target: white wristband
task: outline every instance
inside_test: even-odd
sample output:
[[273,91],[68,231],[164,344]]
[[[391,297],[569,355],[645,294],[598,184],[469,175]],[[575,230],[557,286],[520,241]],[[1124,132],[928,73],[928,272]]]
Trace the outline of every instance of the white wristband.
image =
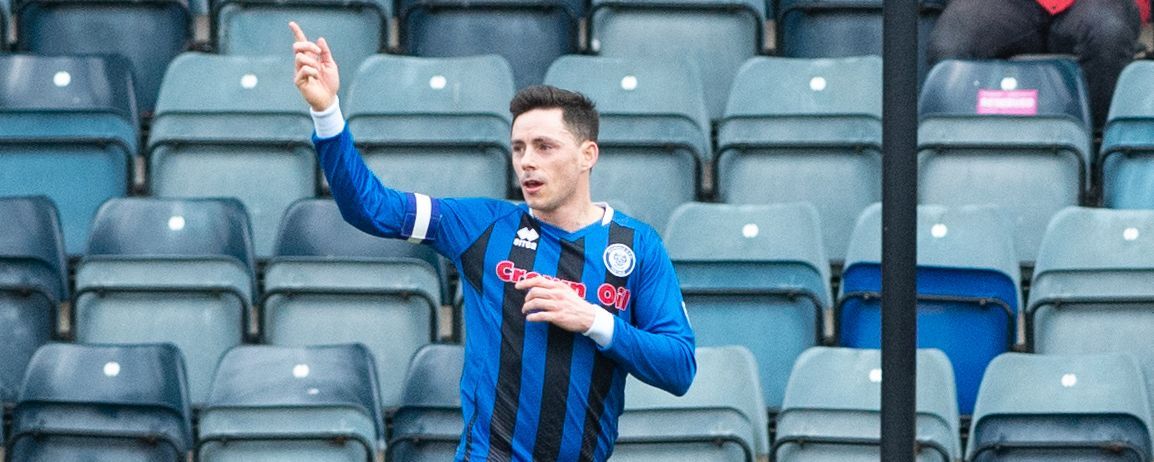
[[612,342],[614,330],[614,316],[607,311],[599,307],[596,307],[595,319],[589,329],[582,334],[592,339],[602,348],[606,347]]
[[334,97],[334,101],[329,107],[322,111],[316,111],[310,108],[310,113],[313,119],[317,138],[330,138],[340,134],[344,130],[345,122],[340,107],[339,98]]

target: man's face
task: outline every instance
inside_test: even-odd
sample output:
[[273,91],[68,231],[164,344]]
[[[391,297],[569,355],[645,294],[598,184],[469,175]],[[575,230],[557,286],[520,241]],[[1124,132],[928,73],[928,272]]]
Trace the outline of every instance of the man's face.
[[565,127],[561,108],[537,109],[523,113],[514,120],[511,133],[512,151],[512,163],[526,202],[533,209],[544,212],[552,212],[579,199],[575,194],[583,181],[587,183],[588,177],[582,177],[592,166],[592,160],[585,151],[591,142],[578,143],[574,135]]

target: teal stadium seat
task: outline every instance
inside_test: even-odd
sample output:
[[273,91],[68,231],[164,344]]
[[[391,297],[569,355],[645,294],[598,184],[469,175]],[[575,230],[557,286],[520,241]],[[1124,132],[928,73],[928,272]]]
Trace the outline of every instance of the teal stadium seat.
[[344,344],[309,347],[239,346],[229,350],[220,360],[208,399],[200,414],[197,456],[203,462],[266,462],[322,461],[373,462],[379,459],[384,427],[372,354],[361,344]]
[[304,200],[294,204],[286,214],[281,227],[276,254],[265,267],[262,309],[263,339],[268,344],[291,346],[355,343],[363,343],[376,359],[382,405],[391,409],[400,405],[404,381],[397,365],[405,365],[419,348],[437,339],[442,291],[438,274],[439,257],[429,247],[369,236],[344,222],[335,203],[330,200]]
[[881,199],[881,110],[882,66],[880,58],[802,59],[757,57],[747,61],[737,73],[725,112],[718,129],[718,148],[715,190],[719,201],[746,204],[809,201],[817,208],[821,221],[825,248],[831,259],[839,262],[844,259],[846,246],[856,218],[868,205]]
[[1079,204],[1088,183],[1091,136],[1086,88],[1077,63],[1066,59],[1033,59],[1010,61],[969,61],[947,60],[937,64],[926,78],[919,103],[919,203],[949,205],[996,204],[1006,209],[1015,224],[1015,247],[1021,262],[1032,262],[1036,256],[1042,236],[1051,216],[1064,207]]
[[[801,354],[791,372],[782,410],[777,419],[777,430],[773,456],[779,462],[828,461],[879,461],[881,394],[881,354],[879,350],[828,347],[814,347]],[[915,436],[917,444],[916,460],[946,462],[960,460],[959,420],[952,367],[946,355],[935,349],[921,349],[917,353]]]
[[222,354],[245,339],[255,289],[254,264],[248,220],[242,204],[232,199],[203,199],[195,200],[128,198],[111,200],[102,207],[95,220],[88,252],[77,265],[73,326],[76,341],[84,343],[116,343],[171,342],[180,348],[187,361],[192,403],[199,406],[207,397],[214,369]]
[[547,84],[583,93],[594,101],[600,114],[599,148],[600,156],[591,177],[591,190],[594,201],[626,200],[634,211],[632,215],[660,230],[664,228],[673,210],[682,203],[696,200],[703,170],[710,161],[710,127],[700,83],[693,68],[677,62],[663,62],[638,59],[577,56],[565,56],[554,62],[545,78]]
[[402,406],[392,415],[392,430],[387,448],[389,461],[404,462],[434,462],[452,460],[465,427],[461,406],[460,383],[464,360],[464,349],[462,345],[432,344],[421,348],[413,357],[406,373]]
[[46,195],[54,201],[59,210],[67,251],[71,256],[83,253],[90,223],[101,203],[110,198],[127,196],[131,186],[133,161],[138,152],[139,128],[130,66],[123,59],[92,57],[51,57],[11,54],[0,57],[0,196]]
[[667,248],[678,277],[698,346],[742,345],[752,352],[757,362],[764,403],[774,412],[780,407],[787,378],[782,372],[791,368],[799,353],[821,342],[823,314],[832,307],[829,283],[829,264],[822,247],[817,212],[807,203],[767,205],[742,205],[687,203],[676,209],[664,234]]
[[1154,103],[1152,83],[1154,79],[1154,62],[1142,60],[1133,62],[1124,69],[1117,83],[1103,135],[1102,146],[1096,161],[1096,172],[1100,176],[1102,191],[1102,203],[1105,207],[1123,209],[1154,209]]
[[505,198],[511,185],[509,136],[511,120],[507,107],[514,94],[513,73],[504,59],[494,55],[459,58],[424,58],[378,55],[367,59],[353,77],[345,110],[348,125],[369,168],[389,187],[441,197],[475,196]]
[[271,255],[278,223],[288,205],[299,198],[315,196],[317,188],[317,160],[309,137],[313,130],[312,120],[291,79],[292,63],[285,57],[244,57],[186,53],[174,60],[166,75],[148,143],[151,193],[165,198],[236,197],[244,204],[252,220],[254,245],[257,254],[263,257]]

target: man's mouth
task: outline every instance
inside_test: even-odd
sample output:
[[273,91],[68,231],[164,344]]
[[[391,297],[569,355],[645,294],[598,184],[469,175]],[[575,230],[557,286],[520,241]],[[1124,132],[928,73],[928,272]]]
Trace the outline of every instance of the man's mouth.
[[521,182],[522,189],[526,193],[533,193],[537,191],[545,184],[541,181],[533,179],[529,179]]

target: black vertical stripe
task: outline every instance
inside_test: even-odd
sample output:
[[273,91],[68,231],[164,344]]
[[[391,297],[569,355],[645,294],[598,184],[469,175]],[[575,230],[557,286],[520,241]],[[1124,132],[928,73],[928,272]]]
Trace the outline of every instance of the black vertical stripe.
[[490,225],[482,235],[461,255],[462,271],[467,281],[472,284],[474,289],[479,293],[482,291],[482,279],[484,271],[484,260],[491,234],[494,226]]
[[[548,331],[548,337],[545,372],[533,460],[538,461],[555,461],[558,457],[564,431],[575,334],[550,324]],[[584,237],[574,242],[561,241],[562,251],[558,264],[557,278],[567,281],[580,282],[583,276],[585,256]]]
[[[499,357],[499,368],[494,407],[490,425],[490,448],[489,461],[510,461],[512,453],[512,446],[518,409],[522,371],[522,359],[525,321],[522,312],[525,296],[525,292],[516,289],[514,283],[510,282],[505,285],[501,331],[501,345]],[[514,245],[512,241],[508,259],[518,268],[529,270],[533,268],[537,251]],[[534,221],[528,214],[524,214],[518,229],[527,227],[539,232]]]
[[[593,461],[601,428],[599,423],[605,407],[604,402],[610,390],[613,378],[615,366],[613,361],[598,351],[594,351],[594,359],[589,390],[587,397],[588,401],[582,437],[582,443],[579,461],[586,462]],[[632,249],[633,245],[634,232],[632,228],[623,227],[614,222],[610,226],[608,245],[619,244],[624,244]],[[616,287],[625,287],[629,276],[619,277],[606,270],[605,282]],[[615,308],[602,306],[615,315],[620,314]]]

